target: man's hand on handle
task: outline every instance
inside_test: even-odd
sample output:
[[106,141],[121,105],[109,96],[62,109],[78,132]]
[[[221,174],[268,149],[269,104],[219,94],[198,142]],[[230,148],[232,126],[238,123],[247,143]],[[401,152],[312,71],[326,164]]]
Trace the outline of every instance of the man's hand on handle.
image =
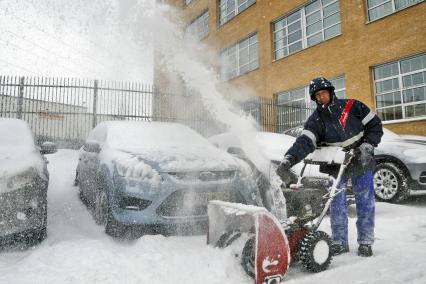
[[276,170],[277,175],[278,175],[286,186],[290,184],[292,182],[292,178],[293,174],[290,171],[290,169],[293,165],[294,161],[294,157],[290,155],[286,155],[283,159],[279,165]]
[[358,148],[360,152],[360,161],[363,167],[365,167],[369,165],[372,161],[374,158],[374,146],[369,143],[365,142],[364,141]]

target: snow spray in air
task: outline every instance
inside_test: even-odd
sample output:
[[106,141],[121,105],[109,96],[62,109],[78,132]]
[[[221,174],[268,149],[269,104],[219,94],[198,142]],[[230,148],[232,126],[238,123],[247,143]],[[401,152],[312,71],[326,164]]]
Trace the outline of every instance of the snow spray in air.
[[169,6],[156,3],[152,1],[143,1],[136,4],[138,8],[134,18],[138,27],[152,27],[147,30],[142,28],[138,33],[139,39],[152,41],[155,55],[154,63],[156,68],[163,74],[172,74],[179,78],[185,86],[199,96],[205,109],[220,123],[226,126],[226,130],[234,133],[239,136],[243,148],[248,156],[262,172],[267,173],[269,169],[269,162],[261,155],[259,150],[252,143],[254,139],[254,133],[259,127],[251,116],[243,115],[240,110],[223,97],[226,91],[226,98],[248,98],[247,90],[239,90],[230,87],[223,91],[223,85],[216,71],[212,66],[219,66],[218,54],[199,41],[184,33],[184,25],[176,18],[178,12]]

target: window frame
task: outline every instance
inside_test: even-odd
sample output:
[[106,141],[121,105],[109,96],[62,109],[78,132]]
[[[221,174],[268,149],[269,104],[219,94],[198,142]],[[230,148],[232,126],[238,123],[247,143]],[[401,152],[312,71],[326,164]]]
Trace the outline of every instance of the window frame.
[[[222,64],[220,76],[223,81],[228,81],[241,76],[255,70],[259,68],[259,47],[258,32],[254,32],[243,38],[237,42],[225,48],[220,51],[220,56]],[[223,63],[223,54],[231,49],[235,49],[235,62],[236,64],[232,70],[236,70],[235,76],[224,76],[224,74],[230,74],[229,70],[226,70],[226,72],[223,70],[225,67]],[[248,50],[248,63],[244,65],[240,66],[240,51],[245,48],[249,49]],[[253,68],[251,68],[252,61],[250,61],[250,46],[256,45],[256,66]],[[247,47],[240,47],[240,44],[247,40],[248,42]],[[247,66],[248,64],[249,68],[247,71],[241,72],[241,67]],[[250,43],[250,39],[256,36],[256,42],[252,44]]]
[[[304,103],[303,109],[305,113],[305,121],[309,117],[310,113],[314,111],[316,107],[316,103],[311,100],[309,92],[309,84],[304,86],[295,88],[278,92],[274,94],[275,99],[277,107],[277,112],[276,116],[277,122],[277,128],[280,133],[286,130],[280,129],[286,125],[280,124],[280,118],[281,114],[279,108],[281,106],[286,104],[284,103],[279,103],[279,96],[285,93],[289,93],[289,92],[301,90],[303,87],[304,91],[304,100],[303,98]],[[347,99],[346,92],[346,78],[344,73],[335,77],[333,77],[329,80],[335,88],[335,93],[337,92],[344,91],[344,97],[339,99]],[[334,82],[343,78],[343,88],[336,88],[336,84]],[[303,99],[296,99],[298,100],[292,100],[287,102],[287,103],[291,102],[300,101]],[[293,123],[293,121],[290,121],[289,124]],[[294,127],[296,126],[291,126]]]
[[[366,9],[367,24],[384,18],[388,16],[392,15],[398,12],[424,2],[424,0],[420,0],[419,2],[413,3],[401,8],[397,9],[396,6],[395,0],[383,0],[383,2],[374,6],[370,7],[369,6],[369,0],[366,0],[364,1]],[[389,2],[391,2],[392,10],[390,13],[386,14],[383,15],[374,19],[370,19],[370,10],[374,9],[383,5]]]
[[[331,0],[330,3],[323,5],[323,0],[314,0],[316,1],[311,1],[281,16],[277,19],[271,22],[272,36],[272,50],[273,62],[280,60],[303,50],[342,35],[342,25],[340,0]],[[288,40],[289,36],[299,31],[299,30],[289,33],[288,28],[291,25],[297,22],[297,19],[289,24],[287,19],[297,13],[299,13],[300,29],[302,38],[289,44]],[[339,21],[330,25],[324,28],[324,21],[337,14],[339,14]],[[327,38],[326,36],[325,31],[339,25],[340,27],[340,32]],[[324,9],[335,4],[338,3],[338,10],[333,12],[326,16],[324,16]],[[321,22],[321,29],[308,35],[307,29]],[[307,24],[307,18],[313,15],[319,11],[319,19],[312,23]],[[302,47],[290,53],[290,46],[299,42],[302,42]],[[319,3],[319,7],[313,11],[309,12],[306,11],[306,7],[315,3]],[[308,40],[320,34],[321,34],[321,40],[308,45]],[[281,38],[277,40],[276,34],[280,32],[282,33],[282,30],[285,30],[285,35]],[[277,23],[284,20],[287,22],[280,28],[276,28]],[[281,48],[277,48],[277,42],[282,40],[286,40]],[[276,55],[279,51],[283,51],[283,55],[280,57]]]
[[[190,34],[200,41],[207,37],[208,37],[209,33],[210,33],[209,20],[210,16],[208,8],[199,15],[192,20],[186,27],[185,33],[189,33]],[[197,20],[203,21],[206,20],[201,18],[205,15],[207,14],[207,32],[204,34],[200,35],[198,32],[198,26],[195,26],[196,30],[196,33],[191,33],[190,29],[191,25],[198,25]]]
[[[381,120],[385,124],[389,124],[393,123],[413,121],[420,120],[426,120],[426,114],[422,116],[410,117],[406,117],[406,107],[421,104],[426,104],[426,99],[421,101],[412,102],[404,103],[404,91],[406,90],[418,88],[422,87],[426,88],[426,80],[421,84],[408,87],[404,87],[403,81],[403,77],[408,76],[414,74],[426,72],[426,67],[412,71],[408,72],[402,73],[401,65],[403,61],[415,58],[417,57],[426,56],[426,52],[421,52],[423,53],[418,54],[381,64],[373,66],[371,68],[373,83],[373,91],[375,107],[375,111],[378,112],[383,109],[399,107],[401,108],[401,112],[402,118],[395,119],[389,120]],[[397,63],[398,69],[398,74],[382,78],[376,80],[375,75],[375,69],[389,65]],[[400,103],[387,106],[378,107],[377,97],[383,95],[389,94],[399,92],[400,99]],[[394,79],[398,79],[398,88],[377,93],[376,83],[378,83]]]
[[[227,17],[232,14],[230,13],[226,14],[226,16],[222,18],[222,6],[226,7],[225,8],[224,10],[226,11],[228,5],[227,5],[229,0],[224,0],[222,1],[226,4],[222,5],[221,4],[222,0],[218,0],[217,3],[217,8],[218,18],[217,16],[218,26],[220,27],[224,25],[246,10],[255,4],[256,4],[257,0],[242,0],[244,1],[242,4],[238,5],[239,0],[230,0],[234,2],[234,5],[233,16],[229,18]],[[247,5],[242,9],[240,11],[239,7],[243,6],[245,4],[247,4]],[[248,4],[247,3],[250,1],[254,1],[252,3]]]

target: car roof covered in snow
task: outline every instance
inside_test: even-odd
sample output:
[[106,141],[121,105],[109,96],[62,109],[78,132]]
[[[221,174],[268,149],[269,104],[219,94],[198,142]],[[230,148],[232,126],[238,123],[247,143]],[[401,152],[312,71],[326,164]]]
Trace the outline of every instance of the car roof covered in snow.
[[33,135],[29,127],[28,123],[24,121],[19,119],[9,118],[0,118],[0,147],[27,147],[33,149],[34,147],[34,140]]
[[185,147],[197,145],[204,146],[211,146],[211,144],[202,136],[187,126],[178,123],[160,122],[128,121],[107,121],[99,124],[89,135],[88,140],[93,140],[103,144],[107,144],[113,148],[123,149],[146,148],[154,148],[176,146],[181,146]]

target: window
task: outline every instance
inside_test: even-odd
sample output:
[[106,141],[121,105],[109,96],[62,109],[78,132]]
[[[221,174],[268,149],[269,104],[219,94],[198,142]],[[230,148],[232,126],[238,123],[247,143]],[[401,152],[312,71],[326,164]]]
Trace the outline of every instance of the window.
[[258,46],[257,33],[244,39],[238,43],[222,51],[221,55],[222,69],[221,76],[223,80],[228,80],[253,70],[258,67]]
[[[309,85],[288,91],[284,91],[277,94],[277,110],[278,132],[280,133],[287,129],[303,124],[316,107],[316,103],[311,100],[309,93]],[[345,79],[343,75],[329,80],[334,85],[336,96],[341,99],[346,98]]]
[[203,39],[204,38],[208,35],[209,31],[209,27],[208,23],[209,19],[209,15],[208,11],[207,11],[202,14],[202,15],[195,19],[192,23],[187,26],[186,32],[194,36],[199,40]]
[[222,25],[229,21],[230,20],[243,11],[256,2],[256,0],[220,0],[219,3],[220,20],[219,24]]
[[426,52],[425,53],[409,58],[393,62],[373,68],[374,75],[375,97],[377,114],[383,121],[387,121],[422,117],[426,116]]
[[422,2],[424,0],[367,0],[367,5],[368,15],[369,21],[373,21],[377,19],[381,18],[418,3]]
[[286,16],[273,23],[274,52],[275,60],[280,59],[293,53],[334,37],[341,34],[341,26],[339,0],[317,0]]

